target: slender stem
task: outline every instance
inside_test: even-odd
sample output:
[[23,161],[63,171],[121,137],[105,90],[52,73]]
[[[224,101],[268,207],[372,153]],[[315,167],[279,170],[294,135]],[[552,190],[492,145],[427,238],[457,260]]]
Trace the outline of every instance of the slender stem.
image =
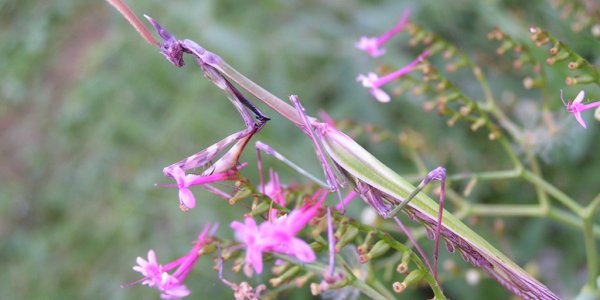
[[558,201],[564,205],[578,215],[581,215],[583,208],[576,202],[570,197],[560,190],[537,175],[527,170],[524,170],[522,176],[526,180],[536,186],[541,188],[554,197]]
[[[515,217],[519,216],[523,217],[527,216],[532,217],[546,217],[553,220],[578,229],[583,229],[584,225],[581,219],[573,214],[560,209],[551,207],[548,211],[543,210],[537,205],[486,205],[484,204],[474,205],[467,203],[461,203],[461,208],[459,213],[453,213],[456,215],[471,215],[484,216],[507,217]],[[593,225],[592,231],[595,238],[600,239],[600,226],[596,225]],[[452,195],[454,198],[456,195]]]
[[331,208],[327,206],[327,222],[328,226],[327,231],[328,235],[329,257],[329,265],[328,274],[326,274],[330,277],[334,277],[335,265],[335,239],[333,231],[333,224],[331,214]]
[[[406,246],[393,238],[386,232],[379,228],[374,227],[363,224],[356,221],[350,220],[349,222],[351,226],[358,228],[361,232],[375,232],[378,238],[388,243],[390,247],[400,252],[411,251],[412,260],[420,269],[424,271],[424,280],[428,283],[432,290],[435,296],[435,299],[441,300],[446,298],[438,282],[428,270],[427,266],[425,264],[418,255],[413,252]],[[396,225],[390,231],[397,231]],[[417,238],[418,234],[413,234],[413,237]],[[424,229],[422,234],[424,236]]]
[[534,205],[475,205],[471,206],[468,210],[470,214],[478,215],[495,216],[510,216],[514,217],[519,216],[535,216],[540,217],[544,215],[543,211],[538,204]]
[[594,236],[594,225],[593,221],[596,210],[600,207],[600,193],[592,201],[583,211],[583,221],[585,245],[587,257],[587,261],[588,277],[587,286],[593,291],[597,293],[598,289],[596,278],[598,277],[598,261],[596,243]]
[[448,176],[448,180],[461,180],[475,178],[483,180],[487,180],[506,179],[515,178],[520,176],[523,169],[517,168],[510,170],[504,170],[494,171],[475,173],[459,173]]
[[594,215],[597,209],[600,208],[600,194],[598,194],[588,205],[585,209],[584,213],[584,217],[587,218],[589,217],[590,218]]
[[374,289],[378,290],[381,294],[385,295],[388,299],[394,299],[398,298],[394,296],[386,287],[381,281],[377,280],[373,280],[373,281],[369,283],[372,285]]
[[[582,219],[573,215],[573,214],[557,208],[551,208],[548,212],[548,217],[554,220],[579,229],[583,229],[584,225]],[[596,225],[593,225],[593,233],[596,238],[600,239],[600,226]]]
[[110,4],[117,9],[144,39],[146,41],[150,44],[156,46],[161,45],[153,36],[150,32],[137,17],[124,1],[120,0],[105,0]]
[[598,290],[596,283],[596,279],[598,275],[598,261],[597,256],[596,243],[594,238],[593,227],[593,214],[588,216],[583,219],[584,231],[583,229],[584,234],[585,246],[587,258],[587,267],[588,275],[587,286],[594,291]]
[[[536,192],[537,193],[541,211],[545,211],[549,210],[550,206],[548,197],[545,191],[539,186],[535,186]],[[529,146],[526,150],[527,156],[530,162],[530,166],[532,170],[532,172],[541,177],[541,171],[537,160],[535,156],[532,152]]]
[[479,67],[474,64],[470,59],[467,59],[471,67],[472,72],[482,88],[485,96],[487,106],[488,106],[485,110],[489,110],[500,123],[511,135],[515,140],[519,140],[519,136],[521,136],[520,131],[516,125],[506,116],[502,110],[498,108],[497,102],[494,97],[487,79]]
[[373,299],[383,299],[388,300],[388,297],[386,297],[379,292],[375,289],[366,283],[356,278],[351,282],[352,285],[358,289],[364,294],[370,298]]
[[[349,284],[355,287],[365,295],[372,299],[383,300],[390,300],[372,287],[366,283],[355,277],[351,274],[344,274],[349,278],[353,278]],[[285,255],[273,253],[273,257],[287,261],[299,266],[304,269],[313,273],[320,275],[327,271],[327,266],[323,264],[318,262],[312,263],[302,263]]]

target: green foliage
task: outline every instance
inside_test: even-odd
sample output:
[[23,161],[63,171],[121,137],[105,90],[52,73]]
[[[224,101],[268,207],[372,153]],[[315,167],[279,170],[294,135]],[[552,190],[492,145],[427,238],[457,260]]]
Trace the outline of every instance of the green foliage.
[[[175,189],[153,187],[155,182],[164,182],[162,168],[241,128],[242,122],[223,95],[205,79],[194,64],[175,70],[104,2],[76,3],[63,0],[45,2],[0,0],[0,152],[2,156],[0,172],[0,265],[0,288],[5,299],[89,298],[110,299],[157,297],[153,290],[137,287],[121,289],[119,285],[139,279],[130,267],[152,247],[163,263],[182,255],[205,222],[221,222],[220,235],[231,235],[228,224],[244,211],[197,189],[198,208],[184,214],[179,211]],[[451,174],[508,169],[512,164],[497,143],[488,141],[488,132],[471,132],[469,122],[459,122],[453,127],[445,126],[449,118],[422,111],[423,102],[436,101],[435,93],[416,96],[406,92],[385,105],[375,103],[355,81],[356,74],[375,69],[375,64],[352,46],[360,34],[376,35],[390,28],[408,5],[415,11],[412,21],[453,45],[483,69],[500,108],[521,128],[524,138],[540,136],[529,150],[516,143],[511,145],[522,161],[538,160],[543,178],[584,206],[596,195],[600,160],[595,154],[600,146],[597,122],[587,115],[589,130],[584,130],[561,108],[559,89],[571,98],[584,87],[589,99],[600,99],[598,84],[567,87],[563,80],[570,74],[565,62],[543,67],[544,86],[525,90],[522,80],[533,74],[533,65],[516,70],[512,66],[512,51],[499,58],[495,53],[500,42],[487,40],[486,34],[497,26],[518,44],[526,45],[532,59],[544,63],[549,49],[537,48],[529,38],[529,26],[535,24],[566,44],[597,68],[600,60],[600,41],[574,12],[561,19],[566,4],[551,7],[544,1],[462,1],[449,7],[433,0],[410,3],[394,1],[233,1],[132,2],[135,12],[149,14],[182,38],[191,38],[226,59],[229,63],[280,97],[297,93],[311,114],[322,108],[335,117],[390,130],[389,136],[412,137],[400,144],[363,138],[364,146],[401,174],[420,174],[411,155],[416,151],[427,168],[443,164]],[[480,217],[473,227],[518,262],[536,267],[554,292],[571,299],[586,281],[576,275],[585,272],[586,255],[581,231],[544,218],[505,218],[503,232],[496,230],[497,217]],[[267,111],[272,120],[258,137],[316,174],[321,173],[310,144],[294,126]],[[472,204],[536,204],[536,190],[530,185],[508,180],[479,182],[466,201]],[[442,257],[454,261],[460,271],[443,285],[447,296],[454,299],[505,299],[508,293],[488,278],[473,287],[464,282],[464,270],[470,267],[452,253]],[[193,272],[187,285],[205,297],[230,299],[229,289],[219,282],[206,259]],[[472,100],[484,100],[485,94],[467,69],[451,73],[439,71]],[[384,64],[398,66],[412,59],[418,51],[410,48],[406,33],[390,42]],[[251,162],[243,174],[256,179],[253,151],[248,151],[242,159]],[[550,113],[558,130],[554,135],[549,124],[541,121]],[[450,185],[459,194],[467,183],[457,180]],[[281,168],[283,183],[298,176]],[[407,296],[427,297],[412,289]],[[291,296],[302,298],[307,294],[295,290]],[[460,205],[449,205],[450,210],[460,212]],[[266,158],[268,166],[279,164]],[[232,281],[237,276],[225,271]]]

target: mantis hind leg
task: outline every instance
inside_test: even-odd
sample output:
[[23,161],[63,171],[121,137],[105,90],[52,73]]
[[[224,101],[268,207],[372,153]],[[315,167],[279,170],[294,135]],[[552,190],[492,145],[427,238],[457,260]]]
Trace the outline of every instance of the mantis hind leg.
[[446,171],[444,167],[438,167],[431,171],[430,171],[413,192],[392,210],[385,214],[385,218],[393,217],[402,209],[428,184],[433,181],[440,181],[441,185],[441,190],[439,198],[439,204],[438,213],[435,231],[435,242],[433,259],[434,257],[434,267],[433,269],[434,277],[437,281],[437,271],[439,252],[439,244],[442,221],[443,208],[445,200],[445,193]]

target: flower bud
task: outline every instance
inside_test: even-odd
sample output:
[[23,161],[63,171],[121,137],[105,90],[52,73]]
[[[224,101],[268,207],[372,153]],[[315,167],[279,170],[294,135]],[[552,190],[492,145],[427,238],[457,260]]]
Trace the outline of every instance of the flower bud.
[[246,186],[244,186],[236,192],[234,196],[228,200],[229,204],[233,205],[240,201],[245,199],[251,196],[253,192],[251,189]]
[[372,231],[371,231],[369,232],[368,232],[365,238],[365,240],[358,248],[358,253],[361,254],[365,254],[370,250],[372,246],[376,241],[376,232]]
[[390,245],[386,242],[380,239],[366,255],[361,255],[359,258],[360,262],[364,264],[365,263],[375,258],[379,257],[383,255],[390,249]]
[[358,228],[354,227],[349,227],[336,244],[335,247],[335,251],[338,252],[345,246],[351,242],[355,239],[359,232]]
[[278,287],[281,283],[289,281],[291,278],[301,271],[301,267],[296,265],[290,268],[280,276],[275,278],[270,279],[269,281],[273,287]]
[[409,287],[418,284],[424,276],[423,272],[420,268],[415,270],[411,271],[405,278],[403,282],[402,282],[405,287]]

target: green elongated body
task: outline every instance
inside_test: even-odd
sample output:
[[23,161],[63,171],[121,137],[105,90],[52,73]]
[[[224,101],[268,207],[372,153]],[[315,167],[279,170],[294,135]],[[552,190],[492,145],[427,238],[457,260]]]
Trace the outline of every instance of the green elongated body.
[[[442,228],[441,233],[448,245],[448,249],[459,249],[464,259],[479,267],[485,269],[490,275],[515,294],[526,299],[560,299],[546,287],[536,280],[448,211],[444,210],[442,217]],[[353,139],[327,124],[317,124],[321,139],[327,153],[338,166],[347,174],[377,190],[389,197],[400,201],[408,196],[415,188],[412,184],[385,165],[357,143]],[[411,217],[418,220],[431,229],[436,223],[439,205],[425,193],[419,193],[407,206],[404,210]]]

